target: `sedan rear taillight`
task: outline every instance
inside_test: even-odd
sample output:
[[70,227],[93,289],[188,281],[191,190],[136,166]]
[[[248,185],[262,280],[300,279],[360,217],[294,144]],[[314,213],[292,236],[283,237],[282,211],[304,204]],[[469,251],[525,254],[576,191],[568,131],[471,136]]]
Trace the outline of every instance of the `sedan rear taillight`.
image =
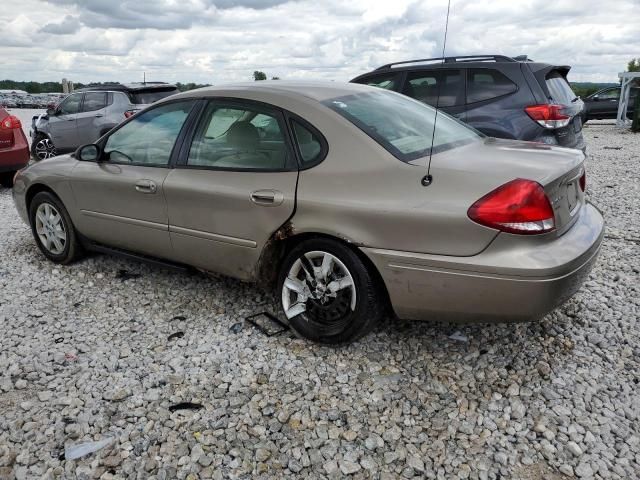
[[519,234],[537,234],[549,232],[555,229],[554,213],[549,200],[542,186],[534,181],[523,179],[516,179],[497,188],[474,203],[468,210],[468,215],[471,220],[485,226],[505,232]]
[[539,105],[534,105],[525,107],[525,111],[532,119],[545,128],[552,129],[564,127],[568,125],[571,120],[571,116],[565,113],[564,106],[555,104],[543,104]]
[[21,121],[15,116],[12,115],[8,116],[0,122],[0,128],[4,130],[9,130],[20,129],[22,126]]

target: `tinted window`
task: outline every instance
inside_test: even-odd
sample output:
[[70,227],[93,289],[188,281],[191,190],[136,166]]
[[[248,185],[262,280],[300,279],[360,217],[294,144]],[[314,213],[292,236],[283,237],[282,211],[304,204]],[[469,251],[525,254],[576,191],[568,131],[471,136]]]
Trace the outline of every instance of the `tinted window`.
[[576,97],[565,77],[556,71],[551,71],[546,78],[546,85],[549,91],[551,100],[560,104],[569,105]]
[[193,104],[192,100],[164,105],[146,112],[133,119],[109,136],[105,145],[104,150],[110,161],[117,163],[128,163],[144,165],[168,165],[174,144],[187,117]]
[[214,103],[210,103],[204,113],[201,121],[196,130],[187,161],[187,165],[218,168],[241,169],[253,170],[257,169],[280,170],[287,168],[287,150],[282,128],[279,120],[275,114],[252,106],[242,107],[222,107]]
[[295,120],[292,121],[293,130],[297,146],[302,160],[303,166],[311,164],[319,159],[322,152],[322,148],[320,140],[316,136],[315,134]]
[[150,104],[167,97],[176,94],[180,91],[175,87],[174,87],[160,89],[146,90],[131,92],[130,95],[132,103],[137,104]]
[[613,99],[618,100],[621,92],[620,89],[611,89],[613,90],[608,90],[598,94],[598,98],[601,99]]
[[82,98],[82,94],[72,94],[65,99],[58,107],[59,112],[63,115],[72,114],[78,113],[80,106]]
[[353,123],[399,159],[407,162],[429,154],[433,142],[433,154],[480,139],[482,135],[442,112],[438,112],[435,135],[434,128],[435,109],[395,93],[380,90],[372,92],[360,93],[332,99],[322,102],[327,106]]
[[366,78],[357,82],[367,85],[374,86],[385,89],[392,90],[395,88],[397,81],[397,74],[387,74],[389,75],[384,75]]
[[499,71],[490,69],[469,69],[467,73],[468,77],[467,90],[467,103],[471,103],[478,102],[507,95],[516,91],[518,86]]
[[454,70],[452,71],[415,72],[408,75],[403,93],[415,99],[433,106],[448,107],[460,105],[464,105],[464,83],[460,71]]
[[83,111],[86,112],[98,110],[103,109],[106,105],[106,98],[107,96],[105,92],[86,92],[83,105]]

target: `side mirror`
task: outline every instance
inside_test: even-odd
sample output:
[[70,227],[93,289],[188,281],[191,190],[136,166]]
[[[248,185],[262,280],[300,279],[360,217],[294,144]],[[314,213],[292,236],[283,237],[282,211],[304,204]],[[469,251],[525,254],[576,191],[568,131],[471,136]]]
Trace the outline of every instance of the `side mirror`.
[[48,106],[46,110],[46,114],[50,116],[54,116],[56,114],[56,110],[55,106]]
[[594,95],[592,98],[592,100],[597,101],[599,101],[599,95]]
[[90,144],[79,147],[76,151],[75,158],[81,161],[90,161],[95,162],[99,161],[101,153],[100,147],[95,144]]

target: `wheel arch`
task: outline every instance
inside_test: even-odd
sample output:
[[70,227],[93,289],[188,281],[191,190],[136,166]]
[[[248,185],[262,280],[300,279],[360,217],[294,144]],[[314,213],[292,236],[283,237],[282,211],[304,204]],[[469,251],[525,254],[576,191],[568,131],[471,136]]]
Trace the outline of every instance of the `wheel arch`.
[[384,281],[378,269],[368,256],[350,239],[319,230],[311,230],[297,233],[291,223],[287,222],[272,235],[263,248],[255,273],[256,282],[271,289],[275,289],[279,272],[283,262],[289,252],[303,241],[314,239],[328,239],[339,243],[348,248],[356,254],[364,264],[373,277],[376,284],[383,296],[383,302],[386,308],[391,311],[390,298]]
[[61,198],[50,186],[40,183],[34,183],[29,186],[25,194],[25,203],[28,215],[29,214],[31,206],[33,199],[38,193],[45,192],[51,193],[53,195],[64,205]]

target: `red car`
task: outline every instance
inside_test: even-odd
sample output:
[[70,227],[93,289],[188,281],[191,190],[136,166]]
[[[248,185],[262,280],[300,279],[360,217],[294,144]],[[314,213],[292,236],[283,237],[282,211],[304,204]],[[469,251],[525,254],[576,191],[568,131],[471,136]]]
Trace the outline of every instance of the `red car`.
[[5,109],[0,107],[0,184],[10,187],[16,171],[24,167],[28,164],[30,158],[29,147],[26,137],[22,129],[21,121],[15,116],[9,114]]

